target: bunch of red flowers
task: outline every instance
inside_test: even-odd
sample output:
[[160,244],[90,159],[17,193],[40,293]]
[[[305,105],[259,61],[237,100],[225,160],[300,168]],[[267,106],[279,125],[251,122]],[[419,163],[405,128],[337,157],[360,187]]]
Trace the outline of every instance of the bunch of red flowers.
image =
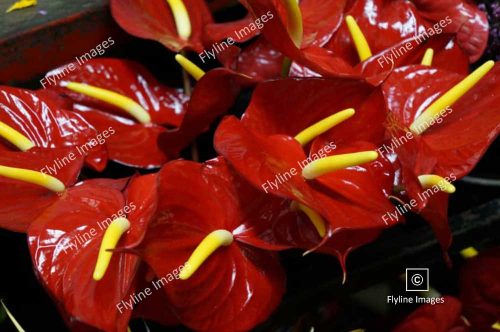
[[[76,330],[126,331],[130,317],[142,317],[166,324],[182,324],[199,331],[248,331],[266,319],[278,305],[285,290],[285,276],[276,252],[294,248],[337,256],[345,272],[345,259],[353,249],[375,240],[382,231],[403,221],[403,211],[418,213],[431,224],[445,253],[451,241],[447,218],[448,196],[456,190],[452,183],[470,172],[500,131],[500,67],[490,60],[469,74],[469,64],[480,57],[486,46],[488,27],[486,16],[468,1],[448,1],[300,0],[242,0],[249,14],[236,22],[216,23],[203,0],[111,0],[113,17],[124,29],[135,36],[157,40],[176,53],[177,62],[197,81],[192,92],[187,78],[184,91],[162,85],[143,66],[127,60],[94,59],[58,79],[63,66],[47,74],[56,85],[37,91],[0,87],[0,188],[0,227],[26,233],[38,277],[57,302],[69,326]],[[241,118],[231,115],[222,118],[214,134],[214,147],[220,156],[202,163],[178,159],[181,151],[222,116],[228,114],[242,88],[254,88],[250,103]],[[161,169],[155,173],[122,179],[89,179],[79,182],[82,167],[102,172],[110,160],[137,169]],[[210,50],[223,67],[205,72],[185,56]]]

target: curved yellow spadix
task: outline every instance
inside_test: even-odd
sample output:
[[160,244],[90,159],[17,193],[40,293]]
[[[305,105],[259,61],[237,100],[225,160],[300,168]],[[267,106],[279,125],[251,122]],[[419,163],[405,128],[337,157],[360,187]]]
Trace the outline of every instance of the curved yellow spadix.
[[323,219],[317,212],[310,208],[298,202],[294,201],[291,204],[291,208],[294,212],[299,210],[306,214],[311,222],[314,226],[317,232],[320,236],[320,237],[324,237],[326,234],[326,227],[325,223]]
[[360,61],[364,61],[372,56],[372,53],[368,43],[364,35],[356,21],[352,16],[348,15],[345,19],[346,23],[352,39],[357,51]]
[[22,151],[26,151],[30,149],[36,145],[28,138],[13,128],[4,123],[0,121],[0,137],[2,137],[14,145]]
[[185,5],[182,0],[166,0],[168,4],[172,11],[178,34],[182,39],[187,40],[191,36],[192,30],[189,14],[187,10]]
[[181,54],[176,54],[175,59],[184,70],[188,73],[196,80],[200,80],[205,74],[205,72],[195,64]]
[[432,63],[434,52],[432,48],[428,48],[425,52],[421,62],[421,64],[427,66],[431,66],[432,64]]
[[495,322],[491,327],[493,328],[491,329],[498,330],[500,331],[500,321]]
[[460,251],[461,256],[464,258],[469,259],[474,257],[478,255],[479,254],[477,250],[473,247],[469,247]]
[[151,118],[148,112],[139,104],[133,99],[110,90],[105,89],[90,85],[74,82],[70,82],[63,85],[68,89],[102,101],[117,107],[121,109],[141,123],[146,124],[151,123]]
[[313,161],[303,168],[302,175],[305,179],[309,180],[314,179],[325,174],[342,169],[349,167],[356,166],[376,160],[379,156],[376,151],[364,151],[362,152],[352,153],[332,156],[323,158]]
[[495,62],[490,60],[485,63],[436,100],[421,114],[416,118],[410,127],[411,131],[416,134],[421,134],[429,128],[431,122],[441,115],[439,113],[447,107],[450,107],[458,100],[478,83],[494,66]]
[[302,43],[303,37],[303,29],[302,14],[297,0],[283,0],[283,3],[286,10],[287,18],[287,30],[291,39],[294,43],[297,48],[300,48]]
[[41,172],[26,169],[11,167],[4,166],[0,166],[0,176],[33,184],[43,187],[54,192],[61,192],[65,190],[65,185],[61,181],[56,178]]
[[355,114],[355,110],[351,108],[338,112],[318,122],[305,129],[295,136],[295,138],[301,145],[305,145],[320,135],[326,132],[335,126],[348,119]]
[[431,188],[435,186],[439,187],[440,190],[449,194],[455,193],[456,189],[450,182],[449,182],[444,178],[440,176],[432,174],[425,174],[427,175],[422,175],[418,176],[419,181],[422,187],[425,189]]
[[93,275],[93,279],[97,281],[101,280],[104,276],[110,263],[113,253],[111,250],[115,249],[117,244],[124,233],[128,231],[130,227],[130,222],[126,218],[120,217],[111,222],[107,228],[103,237],[100,248]]
[[233,241],[233,234],[226,230],[216,230],[207,235],[200,243],[191,255],[184,267],[179,275],[180,280],[185,280],[191,277],[197,270],[206,260],[210,255],[216,251],[219,247],[224,246],[229,246]]

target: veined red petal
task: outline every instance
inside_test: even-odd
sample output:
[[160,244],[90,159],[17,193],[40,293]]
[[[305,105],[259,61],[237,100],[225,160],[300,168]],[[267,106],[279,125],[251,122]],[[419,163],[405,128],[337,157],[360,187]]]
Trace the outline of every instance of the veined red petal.
[[179,268],[183,266],[192,252],[204,237],[214,230],[223,229],[231,232],[242,222],[236,189],[228,179],[227,167],[216,161],[203,165],[185,161],[177,161],[168,164],[160,171],[159,212],[158,218],[152,226],[144,242],[144,256],[159,278],[173,276],[163,287],[175,313],[183,324],[197,330],[206,330],[229,331],[250,329],[266,318],[278,304],[284,291],[284,274],[274,254],[239,243],[237,239],[228,247],[217,249],[188,280],[178,280]]
[[[378,197],[378,203],[375,210],[349,203],[349,197],[343,197],[342,189],[335,188],[338,183],[332,186],[328,181],[334,181],[336,177],[330,178],[332,173],[323,176],[319,182],[318,179],[309,182],[301,174],[301,166],[306,160],[302,147],[292,137],[281,135],[266,136],[261,134],[256,134],[235,118],[224,119],[215,133],[214,143],[217,151],[227,159],[230,163],[244,178],[261,191],[300,202],[319,213],[330,225],[332,231],[343,228],[350,229],[375,228],[389,226],[382,216],[392,207],[382,193],[381,188]],[[347,183],[352,189],[357,188],[362,196],[363,189],[354,183]],[[361,171],[359,177],[364,176]],[[364,181],[365,186],[368,181]]]
[[204,48],[202,42],[204,25],[212,22],[211,14],[204,0],[183,0],[188,13],[192,31],[190,36],[187,41],[179,37],[173,15],[166,0],[151,0],[147,1],[137,0],[111,0],[111,9],[113,17],[124,30],[133,35],[142,38],[156,40],[172,51],[178,52],[184,49],[189,49],[198,52],[202,52]]
[[[8,87],[0,87],[0,106],[3,110],[0,114],[0,120],[24,135],[38,147],[43,148],[66,148],[70,145],[81,150],[86,157],[86,162],[94,169],[100,171],[105,168],[107,161],[107,153],[103,146],[93,144],[92,140],[96,139],[98,132],[84,119],[78,115],[64,110],[48,95],[40,92]],[[9,150],[19,151],[17,149],[8,144]]]
[[428,201],[428,203],[424,209],[420,213],[423,218],[429,223],[432,228],[437,239],[440,244],[446,259],[448,259],[447,253],[446,253],[450,246],[452,241],[452,236],[448,221],[448,207],[449,195],[443,192],[439,192],[434,194]]
[[[367,40],[373,55],[390,48],[405,39],[418,36],[422,29],[426,28],[424,19],[420,16],[412,3],[407,1],[361,0],[357,0],[345,15],[349,15],[353,16]],[[349,31],[345,22],[343,22],[335,35],[325,47],[331,50],[350,64],[354,66],[359,62],[359,58],[351,38]],[[383,31],[383,38],[380,38],[381,31]]]
[[[446,109],[446,115],[436,120],[434,124],[419,137],[415,139],[419,147],[415,147],[411,158],[417,158],[416,165],[427,165],[427,168],[414,169],[417,174],[438,174],[444,176],[454,174],[457,178],[461,178],[471,171],[493,140],[497,137],[500,130],[500,116],[496,109],[500,95],[497,79],[500,66],[496,66],[473,88],[452,106]],[[419,114],[433,101],[457,83],[462,77],[452,73],[435,70],[417,66],[399,68],[384,84],[384,93],[387,105],[393,119],[388,126],[402,129],[410,125]],[[434,169],[428,169],[433,164],[423,159],[434,160]],[[399,148],[406,149],[411,146],[406,143]],[[408,166],[414,161],[401,161]]]
[[[0,177],[0,199],[1,203],[0,212],[0,227],[10,230],[20,232],[26,232],[29,226],[50,204],[59,199],[60,195],[65,195],[55,193],[45,188],[17,180]],[[44,171],[46,174],[50,174],[62,182],[67,188],[74,184],[77,179],[83,164],[83,157],[78,155],[74,149],[51,149],[34,147],[27,152],[19,152],[3,151],[0,155],[0,165],[4,166],[28,169],[39,172]],[[71,155],[75,157],[73,161]]]
[[122,209],[125,204],[123,194],[115,189],[104,187],[95,182],[89,181],[71,189],[34,221],[28,232],[30,249],[35,267],[41,279],[54,297],[59,300],[70,315],[87,324],[106,331],[123,331],[127,326],[130,313],[119,313],[115,305],[131,292],[133,276],[137,267],[138,258],[132,255],[114,255],[104,279],[98,282],[92,280],[92,275],[99,250],[100,242],[104,233],[102,223]]
[[347,0],[304,0],[299,3],[302,15],[304,29],[303,46],[309,46],[311,45],[322,46],[326,44],[342,23],[343,13]]
[[[321,136],[339,145],[360,140],[369,141],[379,145],[384,136],[384,129],[377,126],[366,126],[366,123],[384,123],[386,112],[382,95],[370,85],[357,80],[335,79],[286,79],[278,81],[267,82],[259,84],[253,93],[251,102],[246,111],[242,121],[246,127],[256,132],[268,135],[277,134],[283,134],[293,137],[309,126],[337,112],[353,107],[357,113],[353,116]],[[284,118],[283,114],[288,114]]]
[[210,23],[205,26],[205,37],[207,41],[204,45],[213,46],[210,44],[222,41],[227,41],[228,38],[232,38],[235,42],[240,43],[246,42],[259,34],[260,29],[252,29],[252,23],[255,27],[256,25],[254,20],[249,14],[243,18],[239,20],[221,23]]
[[[120,242],[121,247],[132,246],[143,237],[156,203],[156,174],[131,178],[127,191],[123,193],[126,182],[122,180],[89,180],[72,187],[41,214],[33,223],[28,231],[30,248],[36,270],[52,295],[61,303],[68,314],[84,323],[108,332],[125,331],[132,311],[117,309],[117,304],[132,295],[135,285],[134,279],[139,265],[139,257],[129,253],[115,252],[103,279],[99,281],[93,280],[93,273],[102,239],[109,224],[118,217],[125,217],[130,221],[131,227]],[[151,193],[143,196],[144,188],[153,184]]]
[[166,150],[167,142],[164,143],[161,138],[166,134],[166,129],[161,126],[153,124],[145,125],[137,123],[129,119],[119,116],[102,112],[94,109],[87,109],[77,104],[75,108],[79,114],[92,124],[101,134],[106,133],[106,137],[102,137],[103,141],[108,151],[110,159],[129,166],[145,168],[157,168],[167,162],[168,158]]
[[[140,64],[132,61],[109,58],[99,58],[90,60],[81,64],[76,62],[62,66],[47,73],[45,80],[50,84],[49,88],[68,96],[76,103],[85,105],[85,106],[125,117],[129,116],[115,107],[104,102],[67,89],[61,86],[65,82],[74,82],[87,84],[115,92],[130,98],[142,106],[149,114],[153,123],[167,126],[178,127],[181,123],[186,110],[187,97],[179,90],[160,84],[148,70]],[[74,68],[73,71],[67,68]]]

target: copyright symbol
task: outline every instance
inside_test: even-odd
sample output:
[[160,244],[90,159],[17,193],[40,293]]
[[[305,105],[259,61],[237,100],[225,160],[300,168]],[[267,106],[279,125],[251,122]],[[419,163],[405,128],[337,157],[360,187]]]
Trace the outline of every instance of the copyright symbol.
[[418,286],[422,285],[424,281],[424,277],[422,275],[418,274],[414,274],[411,278],[411,282],[414,286]]
[[429,287],[429,270],[426,268],[406,268],[406,291],[428,291]]

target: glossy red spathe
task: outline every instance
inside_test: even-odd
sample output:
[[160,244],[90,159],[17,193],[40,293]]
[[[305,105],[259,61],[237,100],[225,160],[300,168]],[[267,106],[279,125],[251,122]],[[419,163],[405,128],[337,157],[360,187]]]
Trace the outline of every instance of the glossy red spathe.
[[135,290],[135,279],[140,261],[138,256],[128,252],[116,252],[113,256],[104,278],[96,282],[92,277],[102,239],[107,227],[115,218],[126,217],[131,223],[130,229],[118,243],[120,247],[133,247],[141,240],[156,209],[156,175],[148,175],[121,180],[109,180],[99,179],[82,182],[71,188],[34,220],[28,231],[28,240],[35,268],[39,277],[67,314],[76,320],[108,332],[119,332],[126,331],[132,310],[120,310],[116,305],[121,301],[130,297]]
[[[44,149],[72,147],[76,155],[84,156],[87,165],[101,172],[106,166],[108,156],[105,148],[100,143],[99,134],[95,128],[81,116],[64,110],[47,94],[29,90],[9,87],[0,87],[0,106],[2,110],[0,114],[0,121],[8,125],[25,136],[37,147]],[[2,139],[0,150],[18,151],[19,150]]]
[[[231,172],[221,158],[202,164],[186,161],[174,161],[164,166],[159,174],[159,197],[158,214],[145,238],[143,246],[144,257],[160,279],[177,273],[177,277],[163,284],[162,290],[165,292],[174,312],[181,322],[191,328],[200,331],[238,331],[249,330],[267,318],[280,301],[285,285],[285,276],[276,255],[240,242],[234,231],[244,222],[252,217],[252,210],[244,208],[246,204],[252,204],[252,197],[244,196],[233,183]],[[211,232],[222,229],[234,233],[234,242],[228,246],[217,249],[188,280],[178,280],[178,273],[198,244]]]

